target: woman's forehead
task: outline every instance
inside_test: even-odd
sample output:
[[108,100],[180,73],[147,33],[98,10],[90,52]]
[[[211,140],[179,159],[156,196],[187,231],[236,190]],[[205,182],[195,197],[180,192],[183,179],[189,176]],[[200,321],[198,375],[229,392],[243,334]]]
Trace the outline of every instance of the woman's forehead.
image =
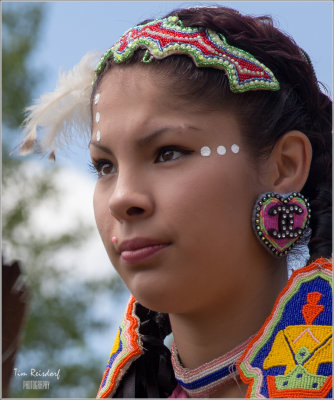
[[[104,75],[95,92],[103,98],[105,104],[109,103],[113,103],[113,108],[123,107],[128,108],[133,102],[138,107],[147,105],[152,108],[152,102],[155,108],[167,108],[171,111],[180,111],[181,108],[184,111],[196,113],[206,113],[216,111],[226,111],[235,114],[233,105],[234,101],[229,101],[231,94],[217,90],[213,92],[209,88],[208,93],[204,93],[207,85],[201,90],[197,89],[204,84],[188,80],[182,76],[177,76],[163,66],[158,65],[143,65],[139,63],[128,65],[115,65]],[[194,86],[199,93],[194,95]],[[156,115],[151,111],[152,118]]]
[[186,96],[180,97],[173,90],[172,84],[160,79],[161,73],[155,69],[134,65],[136,66],[118,67],[109,71],[103,79],[99,87],[96,92],[100,94],[101,98],[99,106],[103,105],[114,109],[131,108],[138,110],[148,108],[154,108],[155,111],[150,112],[152,118],[161,109],[179,110],[180,107],[189,111],[193,108],[194,101]]

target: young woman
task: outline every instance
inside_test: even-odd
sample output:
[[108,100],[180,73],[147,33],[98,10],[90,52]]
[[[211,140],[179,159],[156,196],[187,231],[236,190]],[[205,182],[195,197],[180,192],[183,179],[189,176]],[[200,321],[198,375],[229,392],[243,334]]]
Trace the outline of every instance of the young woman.
[[[320,89],[309,56],[290,39],[274,27],[270,18],[248,17],[228,8],[202,7],[175,11],[162,19],[146,21],[125,33],[104,56],[97,68],[90,94],[92,119],[90,147],[91,159],[98,176],[94,200],[94,208],[98,229],[110,259],[132,294],[125,316],[122,322],[97,397],[245,397],[246,393],[252,397],[331,397],[331,354],[329,262],[323,258],[331,256],[331,101]],[[313,264],[293,274],[287,286],[288,275],[287,264],[305,266],[308,260]],[[162,341],[173,332],[172,357]]]

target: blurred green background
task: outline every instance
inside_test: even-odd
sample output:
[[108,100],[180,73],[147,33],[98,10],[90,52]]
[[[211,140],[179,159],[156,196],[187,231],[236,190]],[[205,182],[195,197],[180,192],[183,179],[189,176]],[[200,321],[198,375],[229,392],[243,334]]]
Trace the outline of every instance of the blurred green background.
[[[31,157],[21,158],[8,156],[17,140],[24,108],[31,104],[34,92],[46,76],[43,66],[32,67],[29,61],[34,54],[47,13],[47,5],[42,3],[7,3],[2,12],[3,33],[2,42],[2,110],[3,116],[2,167],[2,228],[4,257],[9,261],[16,259],[21,261],[25,279],[30,293],[27,317],[22,334],[22,342],[16,357],[17,375],[11,378],[10,397],[95,398],[113,340],[111,336],[108,348],[102,353],[96,350],[96,343],[101,343],[110,333],[113,309],[118,300],[125,292],[124,286],[113,273],[107,278],[96,273],[95,280],[79,276],[74,260],[68,261],[65,269],[59,251],[66,254],[66,250],[77,251],[90,245],[88,240],[96,233],[94,225],[83,217],[77,217],[70,227],[53,232],[46,213],[44,223],[47,231],[50,226],[50,235],[37,229],[34,221],[36,210],[43,207],[56,213],[62,201],[62,186],[59,182],[59,168],[46,160],[37,170],[31,162]],[[49,390],[23,390],[23,381],[29,379],[50,380]],[[24,372],[30,372],[31,368],[44,371],[60,371],[60,378],[35,378],[18,376]],[[98,270],[99,265],[92,265],[92,269]]]

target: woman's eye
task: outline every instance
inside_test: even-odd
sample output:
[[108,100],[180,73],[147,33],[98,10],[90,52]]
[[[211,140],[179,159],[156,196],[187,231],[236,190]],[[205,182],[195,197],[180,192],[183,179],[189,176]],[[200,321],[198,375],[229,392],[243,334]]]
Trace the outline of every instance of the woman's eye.
[[104,176],[115,172],[114,169],[115,169],[113,164],[111,163],[104,163],[100,168],[98,172],[99,174],[99,176]]
[[160,149],[158,152],[157,162],[166,162],[176,160],[182,156],[188,154],[190,154],[192,151],[177,147],[167,147]]
[[91,165],[94,171],[95,172],[96,172],[99,178],[101,177],[115,173],[116,171],[115,165],[109,161],[103,160],[99,160]]

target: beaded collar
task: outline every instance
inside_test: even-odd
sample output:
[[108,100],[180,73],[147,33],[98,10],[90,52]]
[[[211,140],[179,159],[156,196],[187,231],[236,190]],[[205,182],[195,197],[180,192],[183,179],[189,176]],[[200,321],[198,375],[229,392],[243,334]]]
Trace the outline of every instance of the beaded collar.
[[239,375],[236,365],[237,359],[241,356],[253,337],[253,335],[243,343],[226,354],[217,358],[214,360],[194,369],[191,369],[183,367],[180,361],[175,343],[173,342],[171,350],[172,356],[172,363],[176,379],[179,384],[190,397],[208,397],[208,396]]
[[272,71],[248,52],[228,44],[225,36],[221,33],[199,27],[185,27],[180,19],[176,15],[161,19],[157,19],[148,23],[137,26],[128,30],[103,56],[95,71],[97,76],[103,68],[107,60],[111,55],[115,63],[122,63],[130,59],[137,49],[147,49],[142,62],[149,63],[154,59],[162,59],[168,56],[177,54],[190,56],[197,67],[209,67],[224,70],[229,81],[231,91],[236,93],[254,90],[279,90],[280,86]]

